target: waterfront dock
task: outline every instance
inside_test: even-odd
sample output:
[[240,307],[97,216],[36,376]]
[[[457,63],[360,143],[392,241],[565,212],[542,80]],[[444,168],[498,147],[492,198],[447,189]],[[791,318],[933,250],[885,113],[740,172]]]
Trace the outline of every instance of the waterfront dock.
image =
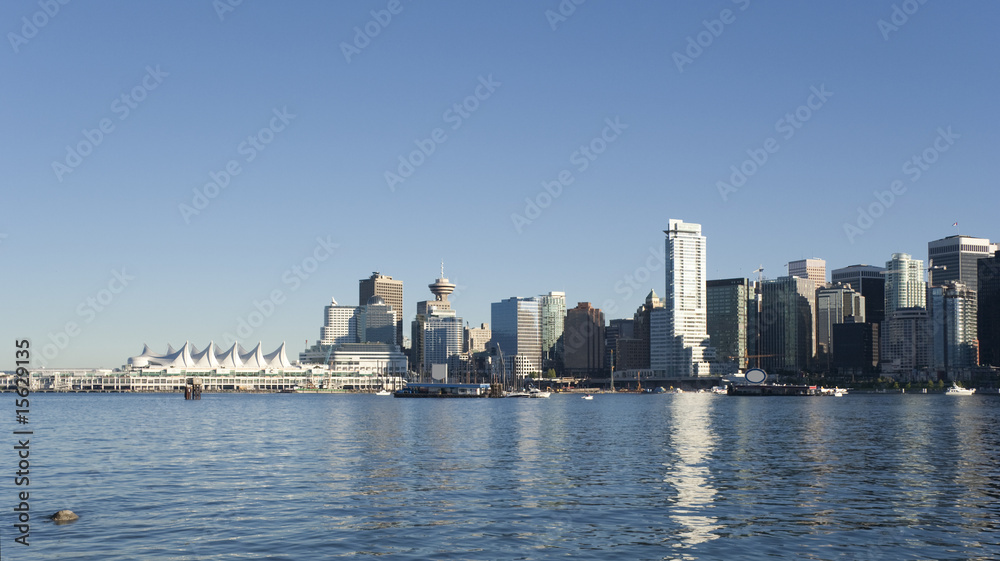
[[731,396],[812,396],[825,395],[822,388],[817,386],[799,385],[773,385],[769,384],[751,385],[737,385],[733,384],[728,387],[727,394]]

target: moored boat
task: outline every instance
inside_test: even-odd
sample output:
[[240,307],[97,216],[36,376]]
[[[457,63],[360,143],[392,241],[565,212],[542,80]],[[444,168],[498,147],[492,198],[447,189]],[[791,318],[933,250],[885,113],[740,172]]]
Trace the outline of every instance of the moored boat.
[[961,387],[954,383],[951,387],[946,390],[945,394],[950,395],[957,396],[972,395],[976,392],[976,388],[965,388]]

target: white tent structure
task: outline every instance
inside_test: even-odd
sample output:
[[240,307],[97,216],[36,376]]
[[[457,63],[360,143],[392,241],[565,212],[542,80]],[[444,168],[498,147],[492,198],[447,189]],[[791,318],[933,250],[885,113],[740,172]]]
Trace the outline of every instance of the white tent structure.
[[168,353],[161,355],[154,353],[144,344],[142,354],[128,358],[127,365],[133,368],[149,368],[175,370],[210,371],[220,369],[252,371],[279,370],[291,370],[295,368],[287,358],[284,341],[276,351],[265,354],[262,349],[260,341],[250,352],[245,351],[242,346],[234,343],[228,350],[222,351],[212,341],[201,351],[186,342],[178,351],[168,344]]

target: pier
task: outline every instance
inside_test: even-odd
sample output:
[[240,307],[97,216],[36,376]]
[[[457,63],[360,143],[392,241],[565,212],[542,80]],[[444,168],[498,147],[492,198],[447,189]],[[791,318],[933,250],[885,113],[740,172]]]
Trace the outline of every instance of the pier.
[[731,396],[809,396],[825,395],[822,389],[817,386],[799,385],[729,385],[727,393]]

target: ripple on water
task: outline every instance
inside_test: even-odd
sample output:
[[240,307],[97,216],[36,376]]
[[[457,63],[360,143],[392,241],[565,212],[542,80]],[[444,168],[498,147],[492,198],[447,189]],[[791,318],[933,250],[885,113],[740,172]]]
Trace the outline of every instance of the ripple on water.
[[[387,400],[365,395],[206,395],[201,402],[186,402],[175,395],[47,395],[37,395],[37,426],[33,449],[32,510],[40,512],[69,508],[82,516],[74,525],[33,524],[30,556],[6,546],[4,559],[298,559],[377,556],[398,559],[758,559],[764,557],[816,559],[987,559],[999,557],[1000,483],[1000,398],[984,396],[957,403],[942,396],[850,396],[844,399],[743,398],[702,395],[601,395],[591,403],[559,394],[547,400]],[[85,429],[58,423],[57,418],[86,418]]]

